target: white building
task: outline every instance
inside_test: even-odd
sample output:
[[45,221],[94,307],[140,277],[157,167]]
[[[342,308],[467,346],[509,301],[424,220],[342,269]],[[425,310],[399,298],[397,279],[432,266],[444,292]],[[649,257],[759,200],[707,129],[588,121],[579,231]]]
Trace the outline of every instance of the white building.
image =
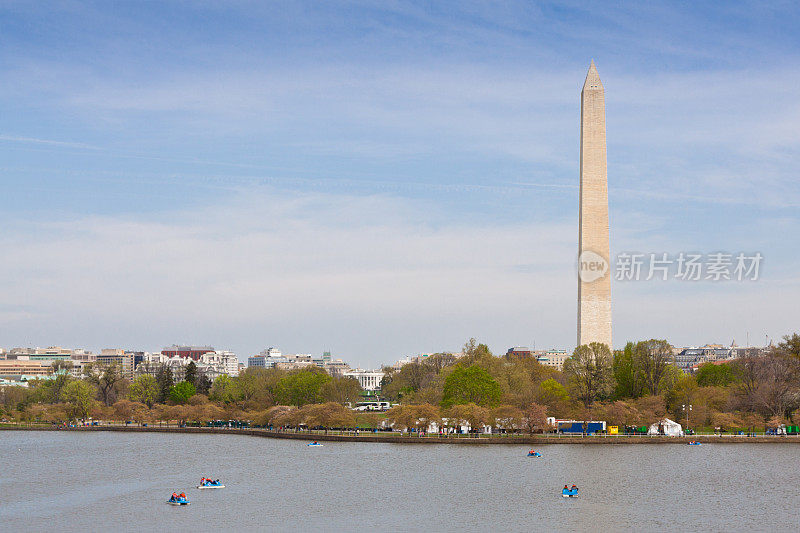
[[552,349],[546,351],[542,354],[537,356],[537,360],[540,364],[554,368],[559,371],[563,371],[564,362],[571,356],[566,350]]
[[362,389],[369,391],[379,390],[381,386],[381,382],[385,374],[383,371],[356,369],[343,374],[344,377],[351,377],[357,379]]
[[237,357],[232,351],[225,351],[217,350],[202,355],[197,363],[199,371],[201,366],[208,367],[214,367],[215,370],[234,377],[239,375],[239,362]]
[[247,358],[247,367],[264,368],[272,368],[278,363],[288,362],[287,358],[283,356],[280,350],[274,347],[269,347],[258,354]]
[[431,352],[429,353],[425,353],[414,355],[410,355],[396,361],[392,366],[393,369],[400,370],[404,366],[411,363],[416,363],[418,364],[423,363],[430,357],[439,353],[452,356],[457,359],[465,356],[464,352]]
[[[204,375],[212,381],[221,375],[239,376],[239,360],[233,352],[217,350],[205,353],[195,362],[199,376]],[[182,381],[185,377],[186,367],[193,359],[179,356],[169,357],[160,353],[146,354],[143,362],[137,368],[138,374],[149,374],[155,376],[162,365],[169,367],[172,373],[174,382]]]
[[265,357],[281,357],[282,355],[281,351],[278,349],[274,347],[270,347],[260,352],[259,356],[260,355],[263,355]]

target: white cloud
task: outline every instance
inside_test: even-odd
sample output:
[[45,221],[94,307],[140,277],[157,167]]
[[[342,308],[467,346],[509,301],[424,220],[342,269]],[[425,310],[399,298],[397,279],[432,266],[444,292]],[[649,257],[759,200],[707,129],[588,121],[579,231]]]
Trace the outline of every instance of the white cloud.
[[[560,299],[560,290],[570,290],[574,231],[570,225],[539,226],[448,223],[446,216],[426,214],[425,206],[394,198],[287,194],[264,189],[247,191],[233,201],[198,211],[165,213],[153,220],[134,220],[121,217],[90,217],[58,224],[42,224],[3,240],[16,257],[49,259],[5,263],[1,266],[5,302],[30,309],[36,320],[14,322],[18,343],[40,330],[63,335],[77,343],[89,337],[103,343],[152,348],[182,339],[215,343],[244,351],[279,343],[287,350],[318,351],[327,346],[370,365],[385,362],[407,351],[455,348],[471,334],[506,342],[505,338],[567,340],[572,320],[556,320],[573,315],[573,299]],[[540,265],[535,274],[517,267],[526,264]]]
[[[526,65],[449,64],[445,67],[398,65],[368,67],[343,64],[333,66],[266,67],[257,72],[232,70],[211,73],[185,70],[136,84],[85,73],[66,75],[61,84],[45,90],[53,104],[75,110],[113,130],[120,129],[116,152],[125,146],[125,124],[156,116],[160,129],[134,141],[143,151],[154,148],[147,143],[175,143],[191,132],[189,142],[203,144],[203,138],[251,143],[302,155],[409,161],[417,157],[494,157],[530,168],[530,172],[550,176],[574,175],[577,146],[579,91],[584,68],[542,70]],[[795,66],[735,70],[668,72],[634,76],[599,64],[606,85],[609,151],[612,185],[644,196],[791,207],[800,203],[793,166],[800,148],[795,132],[800,113],[792,88],[800,83]],[[13,91],[23,91],[27,83],[34,94],[43,92],[37,81],[48,67],[30,68],[35,74],[22,70]]]
[[[148,219],[119,216],[90,216],[63,222],[10,227],[0,243],[14,258],[0,264],[0,289],[5,299],[0,314],[5,344],[58,344],[82,346],[90,339],[95,348],[119,346],[155,349],[173,342],[209,343],[236,350],[241,357],[272,344],[289,351],[318,353],[327,348],[366,367],[388,362],[407,353],[457,348],[471,335],[489,343],[496,352],[521,343],[572,348],[575,328],[575,226],[570,223],[534,224],[499,224],[486,221],[464,222],[425,203],[384,196],[285,193],[271,188],[245,189],[206,208],[161,213]],[[666,337],[678,345],[712,341],[743,343],[748,331],[754,344],[766,333],[776,338],[791,330],[792,302],[800,277],[780,278],[768,276],[755,283],[614,283],[615,337],[617,343],[649,336]],[[647,245],[631,228],[621,228],[612,238]]]

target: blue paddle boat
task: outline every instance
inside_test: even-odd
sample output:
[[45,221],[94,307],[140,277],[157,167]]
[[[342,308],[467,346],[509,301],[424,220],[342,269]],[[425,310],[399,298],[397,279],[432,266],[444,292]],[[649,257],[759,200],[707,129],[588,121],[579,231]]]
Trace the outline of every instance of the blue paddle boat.
[[697,441],[691,441],[687,443],[687,445],[694,446],[699,446],[703,444]]
[[175,506],[181,506],[190,505],[190,501],[183,495],[176,497],[172,497],[165,503]]
[[573,485],[573,488],[570,489],[565,487],[562,491],[562,496],[565,498],[574,498],[578,496],[578,488]]
[[322,447],[323,445],[315,441],[314,442],[307,444],[307,446],[316,447]]
[[527,456],[530,457],[542,457],[541,453],[532,450],[528,452]]
[[196,487],[199,489],[218,489],[225,488],[225,485],[218,480],[213,481],[211,480],[203,480],[201,484]]

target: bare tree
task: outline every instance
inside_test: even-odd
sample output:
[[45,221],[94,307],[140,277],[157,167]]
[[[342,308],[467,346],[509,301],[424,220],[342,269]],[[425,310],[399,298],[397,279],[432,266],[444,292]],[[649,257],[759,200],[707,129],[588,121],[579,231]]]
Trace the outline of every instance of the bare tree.
[[611,367],[611,352],[606,344],[596,343],[577,347],[570,358],[564,363],[564,371],[569,377],[571,386],[575,392],[575,396],[583,402],[587,408],[594,401],[608,395],[613,387],[613,377]]
[[116,385],[122,381],[123,377],[117,364],[112,363],[107,365],[95,364],[97,365],[89,365],[84,370],[86,378],[91,382],[97,386],[103,401],[106,406],[110,406],[114,403],[115,389]]
[[665,340],[658,340],[653,339],[646,341],[638,342],[634,348],[634,360],[636,364],[641,372],[645,386],[651,395],[658,395],[661,391],[664,379],[668,374],[669,366],[674,360],[672,353],[672,346]]
[[547,426],[547,415],[545,406],[535,403],[531,403],[526,410],[524,420],[529,433],[533,433],[537,430],[544,430]]
[[451,353],[435,353],[424,359],[424,364],[434,370],[438,374],[442,369],[455,363],[457,358]]
[[765,355],[747,355],[734,362],[734,368],[740,381],[737,387],[735,396],[740,407],[758,412],[767,417],[788,417],[790,413],[800,405],[800,387],[798,383],[800,376],[800,362],[796,358],[774,351]]

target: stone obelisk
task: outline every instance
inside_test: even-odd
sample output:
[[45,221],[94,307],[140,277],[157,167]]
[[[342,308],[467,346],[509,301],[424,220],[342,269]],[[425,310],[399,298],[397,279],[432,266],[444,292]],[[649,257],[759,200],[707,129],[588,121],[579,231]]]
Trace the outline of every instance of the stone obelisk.
[[579,213],[579,259],[577,344],[581,345],[596,342],[605,343],[612,351],[611,283],[607,179],[606,130],[605,120],[604,89],[592,59],[581,94],[580,196]]

